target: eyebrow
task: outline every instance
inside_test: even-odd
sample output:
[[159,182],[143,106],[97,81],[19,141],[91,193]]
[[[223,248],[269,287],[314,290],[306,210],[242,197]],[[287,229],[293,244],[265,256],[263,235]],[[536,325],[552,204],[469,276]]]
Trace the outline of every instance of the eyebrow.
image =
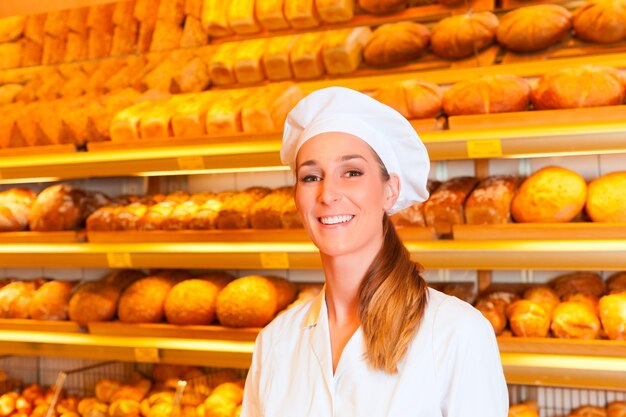
[[[340,162],[343,162],[355,159],[359,159],[366,160],[364,157],[358,154],[349,154],[341,157],[339,159]],[[317,164],[317,160],[309,160],[300,164],[299,167],[308,166],[313,166]]]

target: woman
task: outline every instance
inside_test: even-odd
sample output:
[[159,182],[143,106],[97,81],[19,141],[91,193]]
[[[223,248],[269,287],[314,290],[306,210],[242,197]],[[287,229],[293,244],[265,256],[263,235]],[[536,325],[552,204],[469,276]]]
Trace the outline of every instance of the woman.
[[428,288],[420,273],[420,267],[411,260],[387,215],[427,199],[426,183],[429,169],[427,152],[411,125],[396,111],[363,94],[344,88],[332,87],[315,92],[304,98],[290,113],[285,124],[281,159],[290,166],[296,177],[295,196],[297,209],[310,238],[319,249],[326,282],[324,289],[316,299],[283,313],[263,330],[257,339],[251,367],[247,377],[242,417],[333,416],[507,417],[508,396],[493,329],[479,312],[466,303]]

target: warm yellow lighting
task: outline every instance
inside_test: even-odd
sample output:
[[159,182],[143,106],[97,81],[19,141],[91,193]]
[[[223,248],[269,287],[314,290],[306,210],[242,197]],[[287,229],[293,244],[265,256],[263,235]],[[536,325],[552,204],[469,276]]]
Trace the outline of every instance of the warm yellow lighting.
[[161,171],[140,172],[132,174],[134,176],[160,176],[183,175],[211,174],[226,173],[264,172],[285,171],[289,170],[289,166],[269,166],[265,167],[252,167],[230,168],[220,168],[196,170],[183,170]]
[[22,178],[12,179],[8,178],[4,179],[0,179],[0,184],[22,184],[33,183],[48,182],[52,182],[61,180],[61,178],[55,177],[40,177],[36,178]]

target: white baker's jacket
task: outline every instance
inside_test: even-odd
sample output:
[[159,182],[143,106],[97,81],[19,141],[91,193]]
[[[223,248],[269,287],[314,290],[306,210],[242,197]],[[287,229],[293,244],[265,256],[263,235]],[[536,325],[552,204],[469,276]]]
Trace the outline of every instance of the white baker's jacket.
[[429,288],[429,299],[420,327],[405,357],[398,366],[399,372],[394,376],[370,369],[364,359],[364,341],[360,327],[346,345],[333,376],[327,309],[323,291],[318,297],[279,316],[262,331],[256,341],[252,362],[246,382],[241,417],[324,417],[328,416],[347,417],[508,417],[508,392],[501,365],[497,344],[492,327],[479,311],[456,298]]

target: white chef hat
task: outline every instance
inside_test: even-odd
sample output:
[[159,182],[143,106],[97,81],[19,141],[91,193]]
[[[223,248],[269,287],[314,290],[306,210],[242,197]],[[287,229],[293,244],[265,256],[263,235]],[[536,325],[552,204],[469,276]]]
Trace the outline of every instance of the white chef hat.
[[382,161],[389,174],[397,174],[400,180],[400,194],[395,204],[387,213],[392,214],[416,203],[425,201],[429,195],[426,187],[430,165],[427,151],[411,124],[396,110],[362,93],[342,87],[329,87],[314,92],[305,97],[291,110],[286,119],[281,150],[281,160],[295,172],[296,156],[301,146],[309,139],[322,133],[331,132],[344,132],[358,137],[367,143],[376,153]]

